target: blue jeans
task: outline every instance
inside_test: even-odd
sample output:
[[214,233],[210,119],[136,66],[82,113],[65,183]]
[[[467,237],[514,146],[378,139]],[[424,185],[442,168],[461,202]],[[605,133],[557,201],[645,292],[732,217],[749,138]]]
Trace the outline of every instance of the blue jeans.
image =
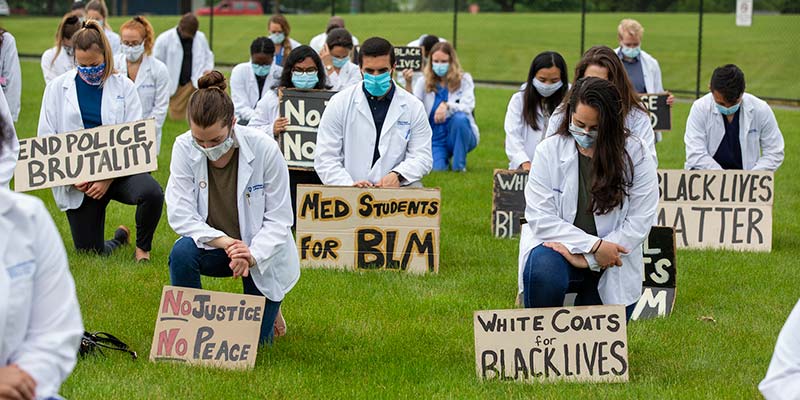
[[[207,250],[198,248],[192,239],[188,237],[181,237],[174,245],[169,257],[169,265],[171,284],[175,286],[201,289],[201,275],[216,277],[232,277],[232,271],[229,266],[230,260],[223,249]],[[281,302],[272,301],[262,294],[253,281],[252,276],[242,278],[244,294],[260,296],[264,296],[266,300],[262,322],[259,343],[272,343],[273,335],[273,326],[280,307]]]
[[446,171],[450,163],[450,159],[452,156],[452,170],[457,171],[463,171],[466,167],[466,159],[467,153],[474,149],[477,144],[476,138],[472,131],[472,129],[468,115],[463,112],[456,112],[447,119],[443,124],[432,124],[433,135],[432,142],[433,170],[440,171]]
[[[523,274],[523,292],[524,304],[526,308],[552,307],[562,307],[566,293],[576,293],[575,306],[599,305],[603,304],[597,288],[602,273],[595,272],[588,269],[574,267],[560,254],[542,244],[534,248],[530,253],[526,262]],[[629,320],[635,307],[636,303],[626,306],[626,319]]]

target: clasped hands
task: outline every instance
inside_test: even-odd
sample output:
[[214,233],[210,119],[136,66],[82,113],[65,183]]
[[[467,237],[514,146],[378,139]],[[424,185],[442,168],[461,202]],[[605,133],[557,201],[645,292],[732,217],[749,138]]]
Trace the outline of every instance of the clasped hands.
[[[621,256],[628,253],[626,249],[620,245],[612,242],[600,239],[596,242],[592,249],[596,261],[602,269],[615,266],[622,266]],[[556,242],[546,242],[542,245],[559,253],[573,266],[577,268],[588,268],[589,266],[587,261],[583,254],[572,254],[562,243]]]

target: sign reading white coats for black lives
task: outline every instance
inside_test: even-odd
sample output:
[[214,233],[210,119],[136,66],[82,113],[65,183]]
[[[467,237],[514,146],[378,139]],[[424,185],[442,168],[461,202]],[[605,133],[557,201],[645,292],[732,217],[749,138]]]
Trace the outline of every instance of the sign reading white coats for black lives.
[[294,168],[313,169],[317,131],[323,113],[329,100],[337,92],[317,90],[303,90],[283,88],[280,92],[279,115],[288,119],[288,124],[284,133],[280,136],[281,148],[288,166]]
[[397,71],[402,71],[406,69],[409,69],[417,72],[422,70],[422,47],[395,46],[394,49],[396,61],[395,67]]
[[15,191],[20,192],[115,178],[157,170],[157,157],[155,119],[148,119],[123,124],[100,126],[95,128],[20,140],[19,155],[15,170]]
[[700,248],[721,248],[752,251],[771,251],[772,227],[772,208],[774,196],[774,180],[772,172],[763,171],[728,170],[724,171],[658,170],[660,194],[657,225],[675,227],[677,247]]
[[265,298],[261,296],[246,295],[170,286],[164,286],[150,352],[150,361],[174,361],[230,368],[252,368],[255,363],[261,325],[264,314]]
[[298,185],[297,190],[296,240],[301,265],[309,267],[366,270],[391,270],[421,274],[438,272],[441,197],[439,189],[407,188],[361,188],[340,186]]
[[672,123],[671,107],[667,104],[668,94],[641,94],[640,97],[643,104],[649,113],[652,125],[653,131],[670,131]]
[[676,289],[676,261],[675,230],[670,227],[653,226],[643,245],[643,283],[642,294],[632,313],[632,319],[639,320],[667,316],[672,312],[675,303]]
[[625,308],[621,305],[604,305],[560,308],[534,308],[487,311],[475,311],[474,316],[474,327],[476,371],[480,380],[508,380],[528,382],[557,381],[627,382],[629,368]]
[[526,205],[524,193],[528,177],[528,172],[520,170],[507,170],[498,169],[494,170],[493,187],[492,222],[492,230],[495,237],[510,238],[520,234],[521,228],[521,220],[524,216]]

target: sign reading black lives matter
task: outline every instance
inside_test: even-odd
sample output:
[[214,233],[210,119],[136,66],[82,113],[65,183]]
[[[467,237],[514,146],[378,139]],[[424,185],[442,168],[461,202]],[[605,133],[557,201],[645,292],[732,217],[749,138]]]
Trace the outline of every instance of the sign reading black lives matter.
[[510,238],[519,234],[521,230],[521,220],[524,216],[526,205],[524,194],[524,190],[527,183],[528,176],[528,172],[520,170],[507,170],[498,169],[494,170],[493,189],[492,218],[492,230],[495,237]]
[[288,124],[285,131],[280,137],[280,146],[289,167],[308,169],[313,169],[317,130],[323,113],[329,100],[337,92],[317,90],[302,90],[285,88],[280,90],[279,115],[288,119]]
[[20,192],[115,178],[157,170],[157,157],[155,119],[148,119],[123,124],[99,126],[95,128],[20,140],[19,158],[15,168],[15,191]]
[[643,284],[642,295],[634,309],[632,319],[639,320],[665,316],[671,314],[675,303],[676,289],[676,261],[675,231],[672,227],[653,226],[643,245]]
[[393,270],[420,274],[438,272],[441,197],[439,189],[396,188],[390,189],[310,185],[297,185],[297,220],[296,239],[301,265],[309,267],[366,270]]
[[406,69],[410,69],[417,72],[422,70],[422,48],[419,47],[398,46],[394,48],[396,63],[395,67],[397,71],[402,71]]
[[672,120],[671,107],[667,104],[668,94],[642,94],[640,97],[643,104],[648,111],[649,112],[652,125],[654,131],[670,131],[672,128]]
[[751,251],[771,251],[772,229],[772,208],[774,196],[774,177],[772,172],[735,170],[718,171],[658,170],[658,176],[660,193],[657,225],[675,227],[677,247],[696,248],[720,248]]
[[601,306],[551,308],[535,308],[487,311],[475,311],[474,318],[475,355],[477,377],[483,380],[510,380],[526,382],[557,381],[627,382],[629,370],[625,307],[621,305],[605,305]]

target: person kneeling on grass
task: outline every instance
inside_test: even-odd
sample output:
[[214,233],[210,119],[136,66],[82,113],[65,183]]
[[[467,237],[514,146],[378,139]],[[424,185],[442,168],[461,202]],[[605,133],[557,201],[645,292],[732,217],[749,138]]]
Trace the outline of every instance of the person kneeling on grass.
[[525,307],[561,307],[567,292],[577,292],[575,305],[623,304],[629,320],[642,291],[642,245],[656,219],[658,192],[656,169],[651,153],[643,142],[624,127],[621,96],[613,83],[599,78],[584,78],[577,81],[566,104],[563,120],[555,135],[544,140],[537,147],[525,192],[527,224],[523,228],[519,253],[526,261],[521,277]]
[[225,78],[219,71],[213,71],[198,79],[199,89],[190,98],[187,109],[190,131],[178,136],[174,144],[166,193],[167,213],[170,226],[181,237],[174,245],[169,258],[171,283],[175,286],[201,288],[201,275],[217,277],[241,277],[245,294],[266,296],[266,303],[259,342],[271,342],[275,322],[282,300],[300,278],[299,262],[291,229],[293,219],[290,201],[288,168],[275,140],[258,130],[236,124],[233,102],[226,92]]

